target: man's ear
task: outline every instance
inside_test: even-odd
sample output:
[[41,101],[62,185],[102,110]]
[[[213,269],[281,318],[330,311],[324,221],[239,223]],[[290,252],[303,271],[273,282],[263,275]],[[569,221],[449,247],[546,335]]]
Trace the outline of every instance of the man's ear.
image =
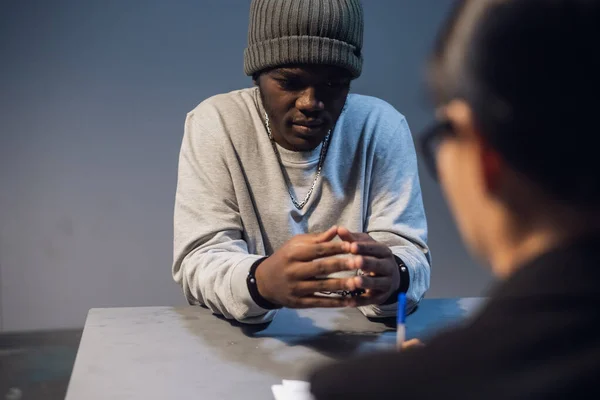
[[458,99],[450,102],[445,108],[445,112],[450,116],[461,136],[473,144],[474,151],[478,152],[477,157],[479,161],[479,169],[483,186],[488,193],[495,193],[500,189],[503,161],[499,153],[492,148],[483,134],[477,122],[472,109],[470,105],[463,100]]
[[252,76],[253,83],[255,86],[259,86],[260,73],[254,73]]
[[479,132],[476,132],[479,141],[480,157],[480,162],[482,174],[482,182],[485,188],[489,193],[494,194],[500,190],[502,175],[502,171],[503,161],[498,152],[493,149],[481,135]]

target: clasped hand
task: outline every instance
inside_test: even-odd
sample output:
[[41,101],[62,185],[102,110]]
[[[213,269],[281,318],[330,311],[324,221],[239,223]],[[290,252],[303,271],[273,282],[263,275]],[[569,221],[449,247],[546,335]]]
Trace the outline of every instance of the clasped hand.
[[[327,232],[297,235],[288,241],[272,255],[260,264],[256,271],[257,287],[262,297],[275,304],[290,308],[339,307],[354,307],[372,304],[382,304],[398,289],[400,282],[399,270],[391,250],[385,245],[376,241],[365,233],[353,233],[346,229],[333,226]],[[354,291],[362,288],[365,293],[355,297],[327,297],[316,295],[320,292]],[[361,270],[361,274],[345,278],[316,279],[317,277],[329,275],[336,272]],[[337,235],[342,241],[332,241]],[[344,254],[349,257],[334,257]]]

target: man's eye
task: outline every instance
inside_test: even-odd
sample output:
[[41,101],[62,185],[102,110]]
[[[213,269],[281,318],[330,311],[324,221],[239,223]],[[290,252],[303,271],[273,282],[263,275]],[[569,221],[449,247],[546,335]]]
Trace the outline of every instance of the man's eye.
[[301,89],[301,82],[294,80],[286,79],[282,79],[278,81],[281,88],[285,90],[289,90],[292,91]]
[[330,88],[341,88],[345,87],[349,85],[349,82],[345,81],[330,81],[325,85]]

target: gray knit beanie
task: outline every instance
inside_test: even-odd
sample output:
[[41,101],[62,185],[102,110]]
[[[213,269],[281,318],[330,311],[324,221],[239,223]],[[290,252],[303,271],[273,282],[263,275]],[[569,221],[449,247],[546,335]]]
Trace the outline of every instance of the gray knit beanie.
[[363,20],[363,12],[360,0],[251,0],[248,40],[248,46],[244,52],[244,71],[248,76],[265,69],[288,64],[322,64],[338,66],[348,69],[356,79],[361,73],[362,68]]

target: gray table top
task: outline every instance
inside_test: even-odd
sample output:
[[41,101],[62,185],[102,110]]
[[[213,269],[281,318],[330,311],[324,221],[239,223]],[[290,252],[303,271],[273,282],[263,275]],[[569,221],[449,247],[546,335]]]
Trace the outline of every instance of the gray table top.
[[[66,396],[67,400],[84,399],[163,399],[173,397],[207,399],[272,399],[271,386],[285,379],[306,379],[307,373],[318,364],[365,352],[392,349],[395,343],[395,321],[371,321],[354,309],[339,309],[281,310],[271,324],[255,326],[238,324],[218,317],[201,307],[142,307],[93,309],[89,312]],[[417,311],[407,318],[407,336],[424,338],[438,330],[462,319],[477,309],[482,302],[482,298],[459,298],[455,299],[427,299],[422,301]]]

